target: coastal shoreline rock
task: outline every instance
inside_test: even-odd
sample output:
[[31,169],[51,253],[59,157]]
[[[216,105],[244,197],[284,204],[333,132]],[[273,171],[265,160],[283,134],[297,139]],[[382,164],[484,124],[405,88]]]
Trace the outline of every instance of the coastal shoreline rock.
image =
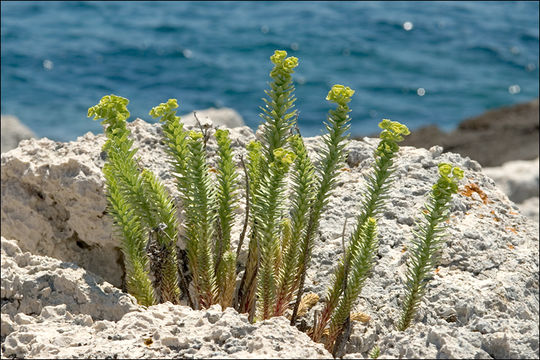
[[491,167],[500,166],[506,162],[516,160],[533,160],[539,156],[539,102],[538,98],[529,102],[490,110],[478,116],[466,119],[460,123],[457,129],[449,133],[444,132],[434,125],[416,129],[404,140],[403,145],[427,148],[436,145],[442,146],[445,152],[454,152],[478,161],[483,167]]
[[[382,358],[463,357],[534,358],[539,356],[538,337],[538,223],[520,214],[519,209],[483,171],[478,161],[452,153],[444,153],[440,145],[427,149],[404,146],[399,151],[394,183],[390,191],[388,204],[379,220],[378,229],[380,242],[377,262],[354,309],[369,316],[367,323],[354,322],[350,341],[345,348],[346,357],[365,357],[375,345],[380,346]],[[45,256],[53,257],[58,265],[66,263],[96,274],[105,281],[122,289],[123,269],[119,241],[112,236],[112,222],[106,214],[101,148],[105,140],[104,136],[89,133],[70,143],[59,143],[46,139],[22,141],[19,147],[1,156],[2,237],[16,240],[20,253],[11,242],[11,252],[39,270]],[[121,342],[121,354],[137,353],[142,356],[171,357],[185,350],[173,340],[178,334],[194,332],[201,317],[213,312],[232,317],[233,310],[192,312],[181,306],[159,305],[139,314],[138,310],[130,311],[114,324],[95,325],[105,320],[89,320],[84,314],[76,315],[51,299],[50,303],[44,303],[40,313],[10,316],[9,302],[2,303],[2,315],[7,312],[10,320],[2,324],[7,334],[1,345],[13,356],[71,357],[83,351],[86,356],[101,357],[111,355],[109,336]],[[452,200],[450,218],[447,225],[448,239],[441,252],[440,265],[429,284],[413,326],[404,332],[395,331],[395,322],[399,315],[407,257],[413,230],[429,190],[437,177],[438,162],[448,162],[461,167],[466,172],[459,193]],[[342,255],[342,236],[344,223],[347,218],[346,234],[352,230],[364,187],[378,139],[365,138],[348,143],[349,155],[321,223],[306,281],[305,291],[315,293],[324,298],[336,261]],[[239,345],[237,352],[224,355],[222,345],[209,338],[211,348],[203,337],[199,346],[209,351],[196,357],[233,357],[247,351],[255,357],[301,357],[295,350],[328,357],[303,335],[282,320],[275,319],[269,337],[255,336],[253,342]],[[160,139],[161,126],[138,120],[128,125],[142,166],[153,171],[177,200],[178,195]],[[41,335],[45,325],[68,332],[76,326],[89,326],[93,329],[80,330],[87,340],[81,341],[81,349],[62,335]],[[247,126],[230,129],[235,151],[242,153],[244,146],[256,136]],[[188,326],[170,323],[168,312],[192,313],[199,317]],[[304,138],[306,145],[314,161],[322,144],[321,137]],[[167,328],[158,335],[163,346],[150,347],[143,342],[150,337],[157,345],[154,328]],[[308,326],[323,304],[319,303],[305,317]],[[111,329],[105,340],[93,330],[95,326]],[[216,143],[212,138],[207,146],[215,162]],[[233,248],[241,228],[240,219],[233,229]],[[39,275],[50,277],[51,265]],[[2,256],[2,267],[14,261]],[[24,289],[30,299],[40,295]],[[28,267],[18,261],[15,270]],[[129,335],[125,339],[121,332],[127,329]],[[245,203],[240,201],[240,215]],[[223,326],[224,333],[233,329]]]
[[483,168],[484,173],[494,180],[497,185],[508,195],[509,199],[516,203],[523,214],[530,217],[536,221],[539,221],[539,157],[534,160],[527,161],[521,160],[511,161],[506,163],[499,167]]
[[325,350],[323,344],[314,344],[307,335],[288,325],[288,319],[280,317],[250,325],[246,314],[240,314],[230,307],[223,312],[219,304],[202,311],[196,311],[186,306],[165,303],[145,308],[137,305],[133,297],[122,292],[93,274],[72,263],[65,263],[52,258],[33,255],[27,252],[22,252],[15,241],[2,238],[2,322],[1,326],[2,348],[2,357],[35,358],[181,358],[189,357],[202,358],[279,358],[284,354],[289,358],[329,358],[330,354]]
[[196,117],[202,122],[210,120],[215,126],[223,126],[227,128],[232,128],[245,126],[242,116],[235,110],[231,108],[212,108],[214,107],[202,110],[196,110],[186,114],[180,116],[184,124],[193,126],[198,125],[197,122]]
[[36,137],[34,133],[17,118],[15,116],[7,115],[1,115],[0,124],[1,122],[1,154],[17,147],[20,141],[26,139],[34,138]]

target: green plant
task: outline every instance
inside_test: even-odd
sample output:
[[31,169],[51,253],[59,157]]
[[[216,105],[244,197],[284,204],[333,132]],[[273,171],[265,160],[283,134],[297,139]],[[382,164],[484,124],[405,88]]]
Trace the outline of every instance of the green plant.
[[458,189],[457,181],[463,177],[463,171],[459,168],[446,163],[438,164],[439,172],[439,179],[433,186],[429,199],[424,208],[422,220],[419,227],[419,231],[414,233],[413,245],[407,265],[406,295],[402,307],[402,314],[397,327],[401,332],[409,327],[424,293],[429,276],[436,266],[438,259],[437,254],[444,242],[443,233],[445,229],[442,225],[448,218],[450,200],[453,194],[457,193]]
[[350,127],[350,118],[348,114],[351,111],[348,105],[354,92],[350,88],[339,85],[335,85],[329,93],[326,99],[337,104],[336,110],[330,110],[327,123],[325,125],[328,132],[323,138],[326,148],[322,150],[321,166],[317,170],[318,177],[316,181],[317,186],[317,190],[314,198],[310,205],[310,209],[308,221],[302,241],[298,262],[298,269],[296,282],[298,288],[296,300],[291,318],[291,325],[294,325],[303,290],[307,268],[310,259],[314,241],[314,236],[318,229],[321,215],[328,202],[331,191],[335,188],[337,179],[337,171],[345,159],[345,141],[347,137],[346,133]]
[[[262,114],[265,124],[259,152],[249,154],[257,162],[248,167],[251,186],[251,203],[253,207],[249,253],[241,289],[239,309],[254,317],[254,302],[257,294],[259,300],[259,318],[264,319],[283,314],[296,292],[297,300],[291,322],[295,321],[297,309],[303,292],[303,285],[315,234],[317,230],[321,213],[334,186],[338,167],[345,159],[344,146],[349,120],[347,104],[354,91],[341,85],[335,85],[329,93],[328,100],[338,103],[338,109],[331,110],[326,126],[328,133],[324,138],[326,146],[321,155],[320,167],[315,167],[308,156],[301,136],[290,133],[296,124],[291,73],[298,63],[295,57],[286,58],[286,52],[277,51],[271,58],[275,66],[270,75],[273,80]],[[286,189],[284,185],[285,176],[290,165],[294,170],[292,176],[292,200],[288,212],[283,201]],[[281,158],[287,159],[287,166],[280,165]]]
[[380,349],[378,345],[375,345],[370,352],[368,356],[372,359],[377,359],[380,355]]
[[[128,100],[111,94],[101,99],[100,103],[89,109],[88,114],[96,119],[101,119],[108,139],[102,148],[107,154],[108,160],[103,169],[105,177],[110,210],[115,222],[117,230],[123,235],[122,249],[126,260],[126,276],[128,289],[142,305],[153,305],[158,298],[160,302],[170,301],[175,304],[179,302],[179,293],[176,254],[177,227],[174,206],[172,201],[153,173],[147,170],[140,171],[135,156],[137,150],[131,150],[133,142],[128,139],[129,133],[125,122],[129,115],[127,108]],[[154,287],[151,286],[147,267],[151,267],[155,279]],[[146,253],[146,248],[153,248],[151,256]]]
[[326,303],[319,317],[311,335],[314,341],[320,340],[329,321],[330,321],[330,332],[326,342],[327,348],[331,350],[340,332],[347,321],[354,301],[359,294],[373,264],[374,255],[376,251],[378,242],[376,236],[376,216],[381,213],[384,208],[384,202],[393,180],[392,174],[395,172],[394,159],[399,149],[398,142],[403,141],[403,136],[410,133],[405,125],[385,119],[379,125],[382,129],[380,136],[381,140],[374,154],[375,160],[371,174],[367,178],[367,182],[361,206],[361,210],[356,219],[356,224],[353,232],[350,236],[349,244],[343,256],[334,273],[333,283],[329,290]]
[[[287,58],[287,53],[283,51],[276,51],[270,58],[274,66],[270,73],[271,78],[270,89],[265,91],[267,98],[262,98],[266,105],[261,108],[262,112],[261,116],[265,122],[261,141],[257,147],[258,154],[250,154],[257,163],[249,165],[250,189],[250,201],[252,208],[250,223],[251,229],[247,262],[238,295],[238,307],[240,311],[249,313],[250,320],[255,318],[255,299],[258,293],[264,300],[261,308],[263,319],[270,316],[269,301],[273,297],[275,289],[275,275],[268,264],[273,259],[264,256],[275,255],[279,232],[275,225],[279,223],[278,217],[284,209],[278,207],[284,204],[276,203],[274,207],[270,201],[279,201],[283,199],[285,193],[284,182],[289,166],[294,159],[284,153],[291,130],[295,123],[296,110],[293,109],[295,100],[292,79],[292,74],[298,63],[298,59],[294,57]],[[283,157],[275,161],[276,150]],[[269,181],[271,177],[280,184],[271,184]],[[272,210],[270,214],[265,212],[270,206]],[[262,274],[258,271],[262,268],[266,269]],[[270,184],[273,188],[266,188]]]
[[228,130],[217,130],[215,134],[218,148],[218,161],[215,179],[211,175],[210,168],[207,162],[208,156],[204,136],[200,131],[185,131],[175,110],[179,106],[174,98],[150,110],[150,115],[155,118],[160,117],[170,162],[175,172],[176,181],[185,215],[184,227],[186,238],[188,264],[196,292],[195,304],[199,307],[208,307],[218,302],[224,307],[231,306],[236,278],[236,255],[231,249],[231,230],[234,219],[234,210],[238,196],[238,176],[234,162]]
[[[147,306],[166,301],[178,304],[182,295],[197,310],[219,303],[223,308],[231,306],[255,321],[285,314],[292,304],[291,326],[319,298],[313,294],[303,298],[304,284],[321,218],[337,183],[339,170],[346,158],[345,148],[351,121],[349,103],[354,91],[342,85],[333,85],[326,99],[336,104],[336,108],[329,111],[322,147],[313,163],[298,129],[292,76],[299,60],[277,50],[272,57],[271,83],[262,108],[263,129],[261,139],[248,143],[246,157],[241,157],[244,174],[246,209],[244,227],[235,252],[232,248],[232,227],[236,220],[235,209],[241,194],[240,177],[228,130],[216,129],[214,135],[217,146],[215,167],[211,166],[207,142],[212,130],[186,130],[176,112],[178,104],[174,98],[153,108],[149,115],[159,119],[168,160],[179,193],[178,210],[167,190],[152,172],[141,168],[126,123],[129,116],[128,100],[114,95],[104,96],[97,105],[89,109],[88,115],[103,120],[107,141],[103,147],[108,157],[104,169],[109,209],[122,244],[126,268],[127,290],[142,304]],[[395,169],[394,161],[399,149],[398,143],[410,132],[405,125],[385,119],[378,125],[382,128],[372,171],[367,180],[360,211],[342,258],[338,265],[322,312],[308,333],[317,342],[326,334],[325,346],[335,354],[349,335],[351,310],[373,266],[378,245],[377,218],[384,208]],[[443,215],[453,182],[449,180],[445,164],[442,168],[446,174],[433,189],[434,203],[428,209],[438,216],[432,217],[423,234],[429,236],[429,246],[419,249],[409,273],[411,294],[407,309],[415,307],[425,284],[420,276],[427,271],[424,253],[432,254],[438,243],[439,222],[445,219]],[[238,261],[245,234],[249,228],[247,260],[243,263]],[[176,248],[179,235],[185,239],[185,252]],[[406,310],[409,323],[413,310]],[[182,224],[176,221],[181,210]],[[459,176],[459,169],[453,169],[454,176]]]

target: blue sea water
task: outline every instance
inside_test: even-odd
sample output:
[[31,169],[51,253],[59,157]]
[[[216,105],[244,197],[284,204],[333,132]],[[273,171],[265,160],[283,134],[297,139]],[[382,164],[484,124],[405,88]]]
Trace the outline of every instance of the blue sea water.
[[139,117],[151,122],[148,112],[154,106],[171,98],[177,98],[180,104],[179,115],[197,109],[226,106],[236,109],[253,129],[260,123],[259,110],[271,67],[269,57],[275,49],[282,49],[299,58],[300,64],[295,74],[297,105],[302,133],[309,136],[320,134],[330,104],[324,99],[332,83],[344,84],[356,90],[351,106],[353,135],[374,133],[381,118],[402,121],[412,129],[431,123],[449,131],[464,119],[492,108],[531,100],[539,94],[539,2],[9,2],[1,1],[1,113],[16,115],[38,135],[61,141],[72,140],[88,131],[102,132],[101,124],[86,117],[88,107],[97,103],[102,96],[112,93],[129,98],[132,118]]

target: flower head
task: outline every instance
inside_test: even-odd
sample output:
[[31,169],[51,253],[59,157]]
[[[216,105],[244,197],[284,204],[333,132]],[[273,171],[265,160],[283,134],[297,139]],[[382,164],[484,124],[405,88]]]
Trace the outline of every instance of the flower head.
[[194,130],[190,130],[189,133],[189,137],[190,135],[191,139],[195,140],[203,138],[203,134],[200,132]]
[[379,127],[383,129],[380,134],[381,139],[393,142],[399,142],[403,140],[403,135],[409,135],[410,133],[409,129],[404,125],[396,121],[392,121],[388,119],[384,119],[379,123]]
[[325,100],[331,101],[345,107],[345,105],[350,102],[352,95],[356,92],[349,87],[346,87],[342,85],[337,84],[332,87],[327,96]]
[[437,182],[433,187],[433,192],[434,196],[439,197],[444,195],[449,196],[454,193],[457,193],[458,189],[457,181],[463,177],[463,171],[458,167],[452,167],[452,165],[447,163],[441,163],[438,165],[440,177]]
[[439,172],[441,176],[448,177],[452,171],[452,167],[450,164],[446,163],[440,163],[438,166]]
[[293,69],[298,66],[298,58],[294,57],[290,57],[284,60],[286,61],[283,62],[283,66],[286,71],[288,71],[292,72]]
[[177,99],[170,99],[165,103],[161,103],[161,104],[157,106],[152,108],[149,114],[151,117],[156,118],[162,116],[172,111],[178,107]]
[[260,151],[262,148],[262,144],[258,141],[252,140],[247,144],[246,148],[248,152],[256,151]]
[[115,119],[119,121],[126,120],[130,114],[127,108],[129,101],[128,99],[119,96],[113,95],[107,95],[102,98],[98,104],[88,109],[88,117],[94,116],[94,120],[100,119]]
[[272,62],[275,65],[270,74],[271,77],[282,76],[289,76],[294,72],[294,68],[298,67],[298,58],[294,57],[290,57],[286,58],[288,52],[281,50],[276,50],[274,54],[270,58]]
[[283,148],[278,148],[273,151],[274,157],[274,161],[272,162],[272,166],[279,168],[285,171],[287,171],[289,167],[294,161],[296,159],[296,155],[291,151]]
[[463,170],[458,167],[454,167],[452,171],[454,178],[458,179],[462,179],[464,175],[464,174]]
[[287,56],[287,52],[282,50],[275,50],[274,54],[270,57],[271,61],[276,65],[280,64],[285,58]]

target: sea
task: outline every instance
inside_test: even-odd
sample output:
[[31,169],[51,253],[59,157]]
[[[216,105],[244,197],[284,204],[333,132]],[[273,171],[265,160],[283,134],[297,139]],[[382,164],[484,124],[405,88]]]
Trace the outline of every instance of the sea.
[[384,118],[400,121],[412,130],[432,123],[445,130],[452,130],[463,120],[491,109],[532,100],[539,95],[539,1],[466,2],[362,1],[358,2],[320,1],[163,2],[155,1],[97,2],[1,1],[1,113],[16,116],[40,137],[44,136],[57,141],[71,141],[89,131],[103,132],[101,124],[87,117],[87,110],[105,95],[115,94],[129,99],[130,121],[138,117],[154,123],[148,114],[151,108],[170,98],[178,98],[180,114],[211,107],[229,107],[238,111],[247,125],[255,129],[262,122],[259,115],[272,66],[269,58],[277,48],[299,58],[299,65],[293,77],[300,130],[307,137],[321,134],[331,104],[324,99],[333,84],[342,84],[355,90],[351,106],[351,135],[356,136],[376,133],[379,121]]

